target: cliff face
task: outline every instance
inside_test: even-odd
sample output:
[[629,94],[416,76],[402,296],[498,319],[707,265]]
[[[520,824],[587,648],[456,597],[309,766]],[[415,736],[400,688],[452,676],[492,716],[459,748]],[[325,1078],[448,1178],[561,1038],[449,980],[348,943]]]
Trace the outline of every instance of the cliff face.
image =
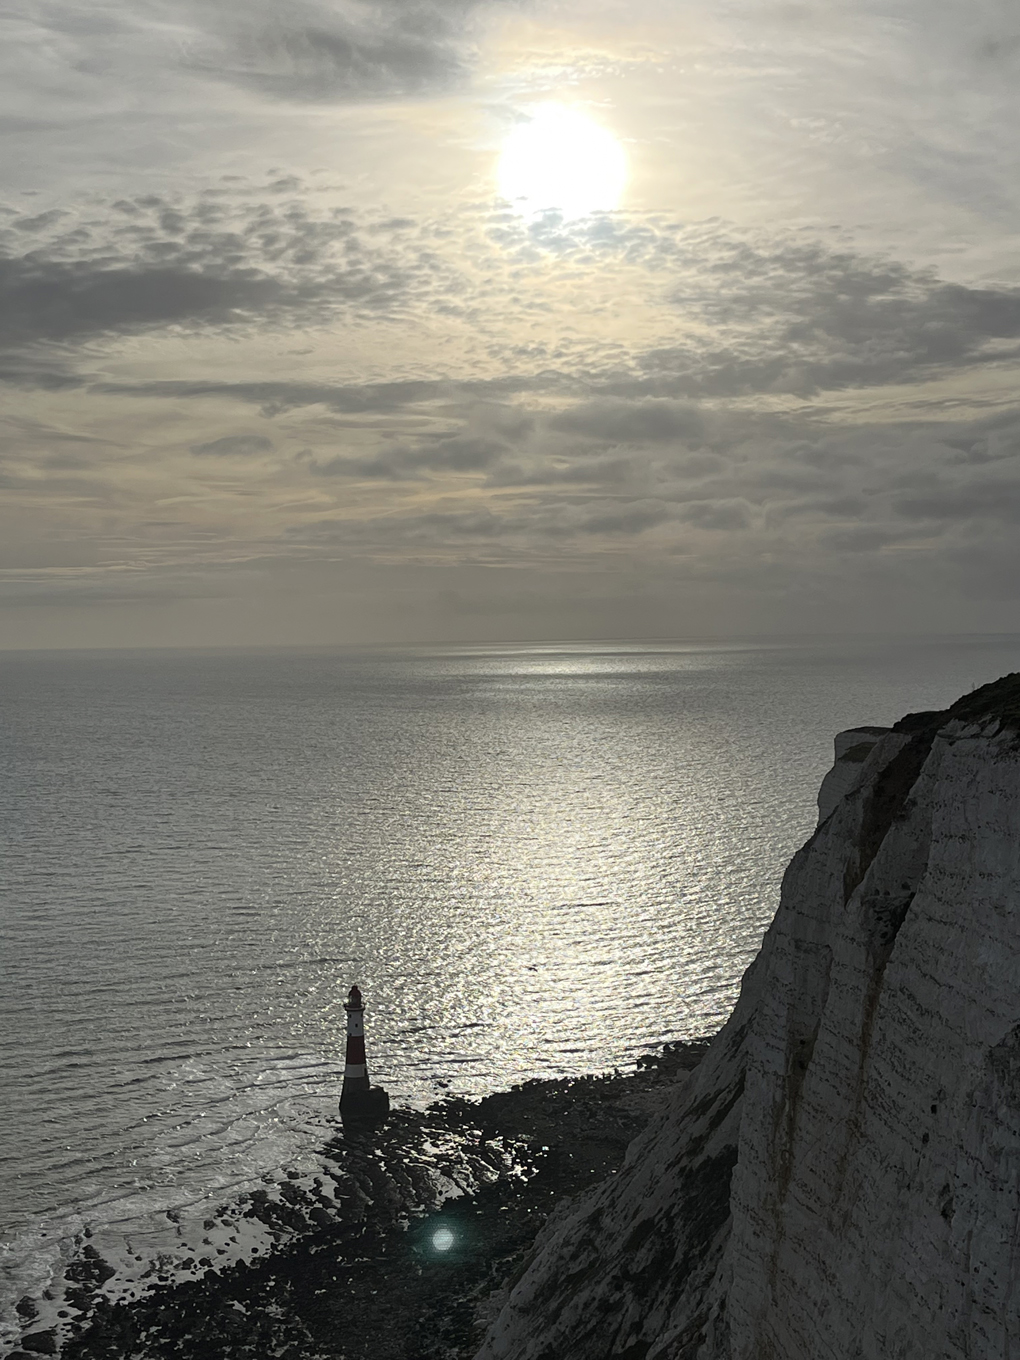
[[829,1360],[1020,1360],[1020,674],[968,695],[944,713],[912,715],[890,731],[860,728],[837,739],[837,761],[820,794],[821,825],[787,870],[779,910],[745,979],[735,1012],[664,1118],[635,1141],[619,1174],[551,1221],[478,1356],[480,1360]]

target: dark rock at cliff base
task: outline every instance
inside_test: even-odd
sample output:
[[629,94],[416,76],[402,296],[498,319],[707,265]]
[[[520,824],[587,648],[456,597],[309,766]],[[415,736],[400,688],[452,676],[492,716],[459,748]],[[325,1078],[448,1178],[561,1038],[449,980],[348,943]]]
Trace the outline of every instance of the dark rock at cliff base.
[[76,1284],[92,1288],[100,1286],[116,1274],[115,1268],[103,1259],[95,1247],[88,1243],[82,1250],[80,1254],[66,1269],[64,1278]]
[[[618,1168],[631,1139],[697,1065],[707,1044],[670,1045],[629,1075],[532,1082],[478,1102],[451,1098],[422,1113],[397,1109],[382,1130],[342,1130],[323,1150],[323,1174],[316,1183],[284,1174],[279,1185],[256,1190],[230,1211],[270,1225],[279,1237],[270,1255],[209,1271],[199,1279],[159,1286],[137,1300],[114,1304],[93,1289],[85,1316],[70,1325],[63,1360],[263,1360],[270,1355],[299,1360],[467,1360],[481,1340],[481,1326],[496,1306],[485,1302],[507,1276],[519,1270],[539,1228],[564,1200]],[[91,1280],[97,1261],[83,1253],[82,1272]]]
[[55,1329],[44,1330],[21,1336],[20,1345],[23,1351],[33,1353],[37,1355],[56,1355],[58,1351],[57,1337]]

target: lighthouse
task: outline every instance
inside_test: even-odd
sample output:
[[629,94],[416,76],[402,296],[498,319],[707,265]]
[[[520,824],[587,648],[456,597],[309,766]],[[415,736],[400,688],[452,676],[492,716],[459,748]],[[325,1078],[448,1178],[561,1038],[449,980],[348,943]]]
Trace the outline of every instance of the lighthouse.
[[367,1065],[364,1032],[364,1004],[359,987],[351,986],[348,999],[344,1006],[347,1016],[346,1060],[342,1090],[339,1104],[342,1121],[346,1124],[376,1124],[385,1120],[389,1112],[389,1096],[383,1088],[370,1086]]

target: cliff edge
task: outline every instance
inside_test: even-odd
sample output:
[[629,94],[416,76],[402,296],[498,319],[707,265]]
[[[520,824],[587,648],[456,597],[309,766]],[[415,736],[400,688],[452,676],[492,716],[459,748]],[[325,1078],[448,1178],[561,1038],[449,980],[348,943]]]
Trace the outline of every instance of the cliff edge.
[[687,1086],[630,1148],[621,1171],[553,1217],[488,1334],[477,1360],[1000,1360],[1020,1359],[1020,673],[964,696],[945,712],[910,715],[890,729],[858,728],[837,738],[837,760],[820,793],[820,825],[785,874],[779,910],[743,983],[736,1008]]

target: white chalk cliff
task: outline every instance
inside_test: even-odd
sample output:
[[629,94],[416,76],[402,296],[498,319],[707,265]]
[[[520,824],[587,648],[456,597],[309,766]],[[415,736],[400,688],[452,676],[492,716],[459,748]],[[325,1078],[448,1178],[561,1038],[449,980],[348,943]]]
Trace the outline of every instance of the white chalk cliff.
[[821,823],[787,870],[778,911],[743,984],[734,1014],[670,1109],[632,1144],[621,1172],[553,1217],[485,1341],[481,1360],[1020,1360],[1020,674],[966,696],[945,713],[912,715],[889,731],[858,729],[837,739],[837,761],[820,794]]

